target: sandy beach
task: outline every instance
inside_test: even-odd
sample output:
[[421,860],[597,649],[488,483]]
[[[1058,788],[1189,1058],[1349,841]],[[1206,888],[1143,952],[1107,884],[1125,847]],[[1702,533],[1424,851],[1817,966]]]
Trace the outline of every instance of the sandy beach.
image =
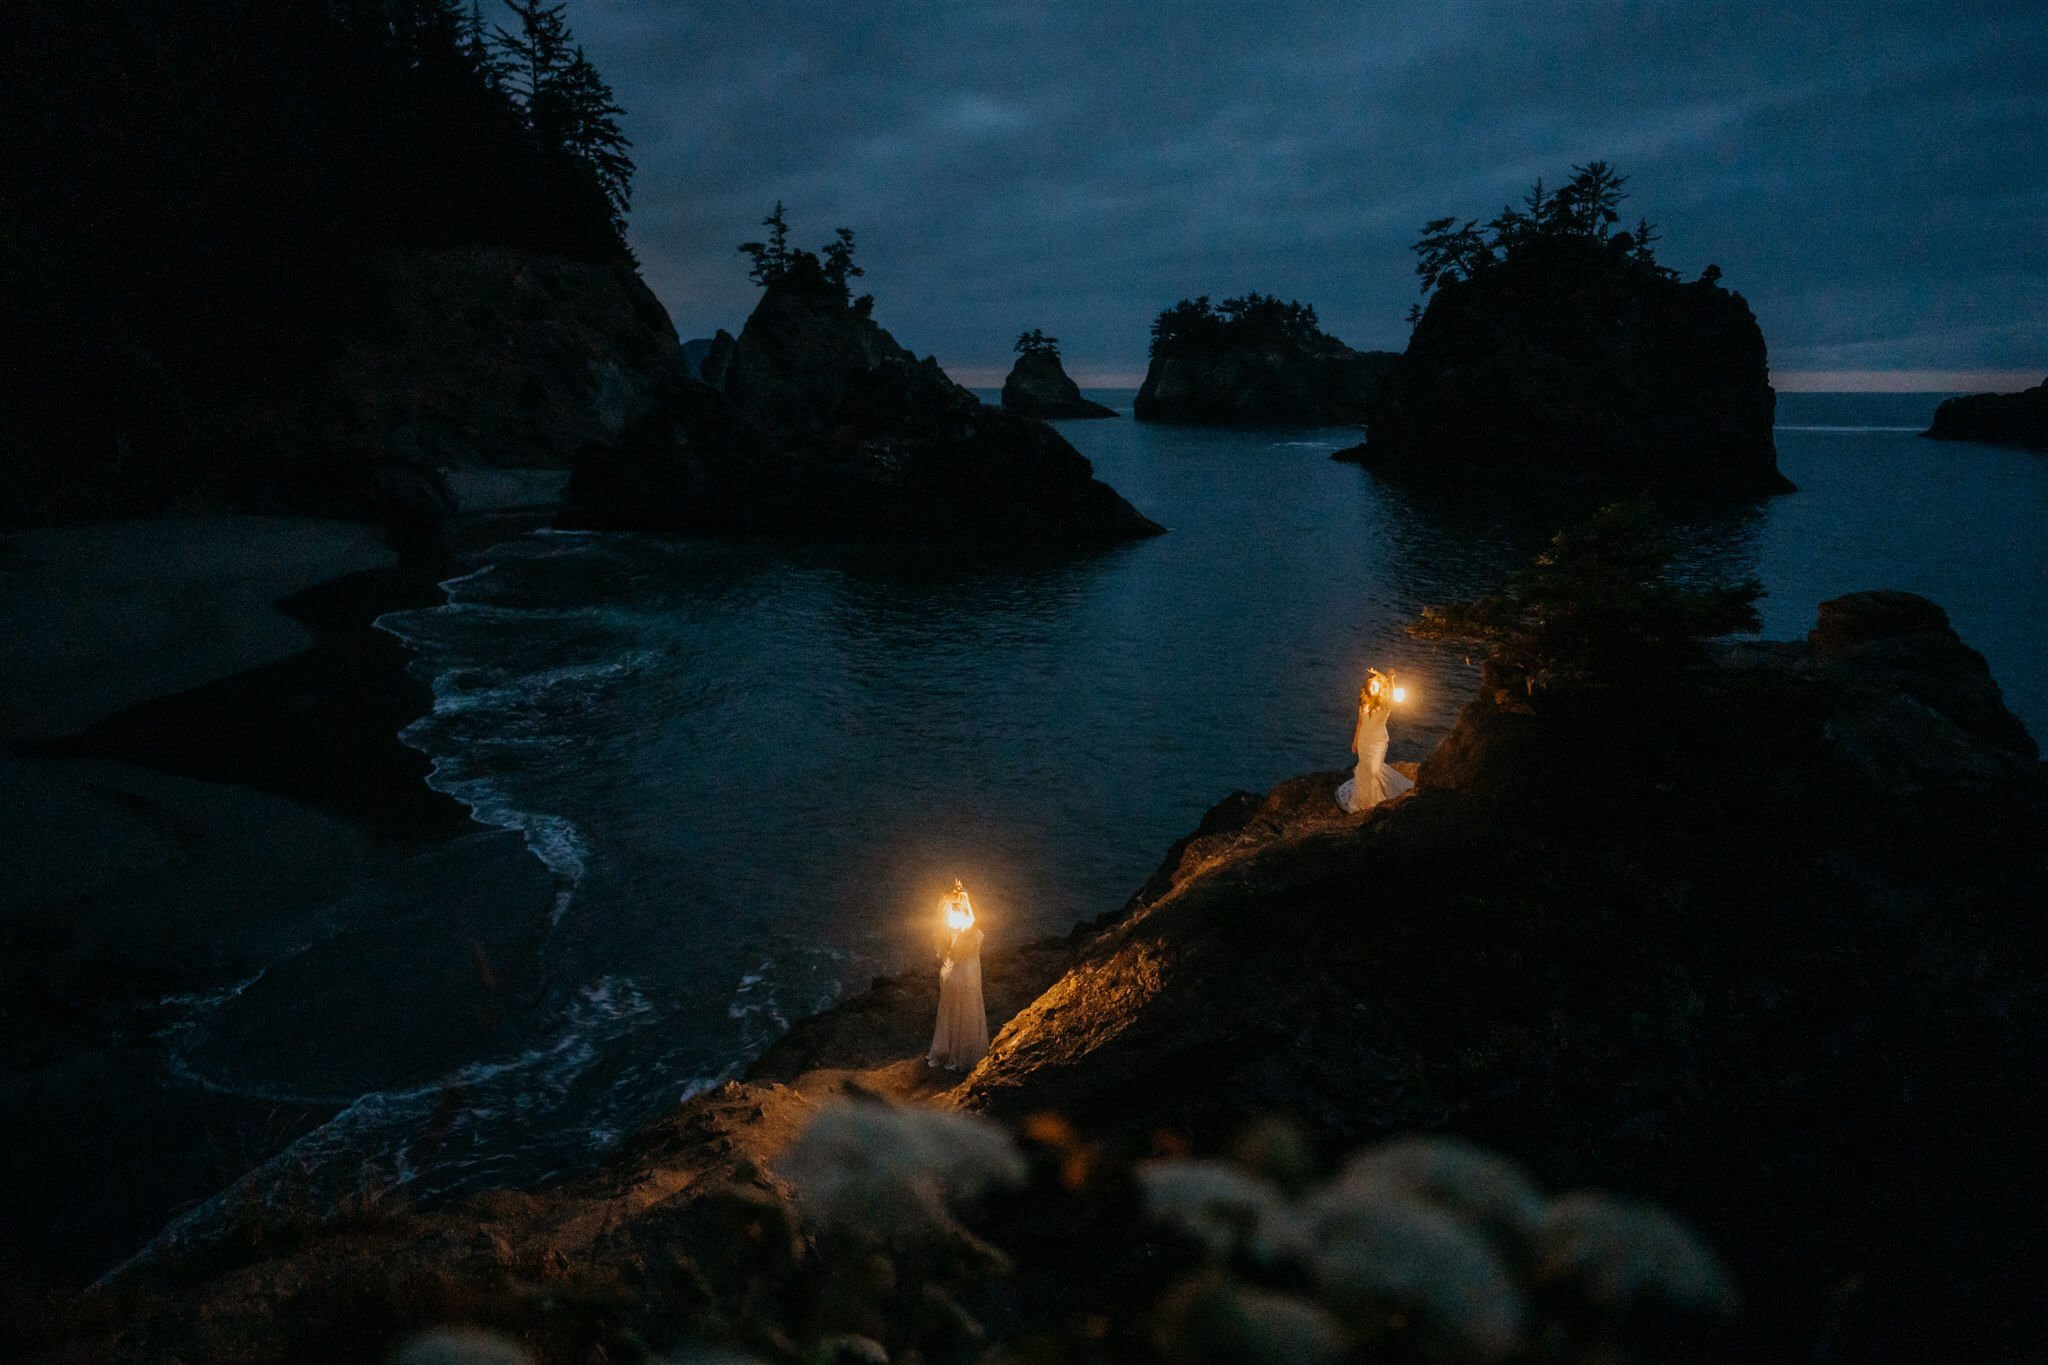
[[478,831],[458,804],[425,787],[426,761],[397,740],[400,727],[432,706],[431,694],[406,674],[402,647],[369,624],[382,611],[436,600],[447,551],[396,552],[378,528],[341,521],[233,516],[80,526],[10,535],[0,566],[0,629],[10,641],[0,681],[0,789],[12,814],[0,843],[8,874],[0,888],[1,1136],[18,1170],[0,1264],[63,1282],[89,1278],[140,1245],[176,1210],[207,1197],[320,1122],[360,1090],[433,1075],[486,1045],[503,996],[521,990],[522,950],[545,915],[553,886],[511,834]]

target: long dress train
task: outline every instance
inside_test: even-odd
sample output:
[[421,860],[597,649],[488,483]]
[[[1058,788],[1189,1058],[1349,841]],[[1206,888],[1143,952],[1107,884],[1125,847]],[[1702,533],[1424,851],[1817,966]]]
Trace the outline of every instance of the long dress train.
[[1413,788],[1412,780],[1385,764],[1389,745],[1388,710],[1384,706],[1369,708],[1361,706],[1354,738],[1357,761],[1354,777],[1341,785],[1337,793],[1338,803],[1348,812],[1357,813]]
[[971,1067],[988,1052],[989,1036],[983,997],[979,950],[984,937],[981,928],[972,925],[954,936],[941,970],[941,987],[935,1033],[927,1059],[929,1064],[955,1070]]

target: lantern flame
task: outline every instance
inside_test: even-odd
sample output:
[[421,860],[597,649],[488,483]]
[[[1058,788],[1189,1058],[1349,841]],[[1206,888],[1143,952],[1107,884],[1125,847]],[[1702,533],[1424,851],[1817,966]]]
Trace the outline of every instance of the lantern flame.
[[944,921],[950,931],[957,934],[971,926],[974,921],[974,913],[969,896],[960,880],[956,879],[952,891],[941,901]]
[[1400,686],[1395,686],[1392,691],[1392,700],[1396,703],[1404,703],[1407,699],[1407,688]]

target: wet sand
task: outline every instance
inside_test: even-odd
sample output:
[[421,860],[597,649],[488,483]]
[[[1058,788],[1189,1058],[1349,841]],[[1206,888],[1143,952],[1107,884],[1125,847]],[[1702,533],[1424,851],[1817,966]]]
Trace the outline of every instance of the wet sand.
[[[375,527],[308,519],[216,517],[74,527],[9,536],[1,561],[0,792],[10,813],[0,843],[0,1146],[11,1153],[0,1269],[76,1284],[138,1248],[177,1210],[204,1199],[317,1124],[360,1089],[428,1076],[489,1046],[525,980],[533,936],[552,902],[553,885],[512,835],[478,831],[459,804],[426,788],[427,761],[397,740],[398,730],[433,704],[398,643],[370,625],[384,611],[437,601],[451,546],[391,547]],[[182,1032],[205,1011],[208,1041],[189,1051],[204,1075],[180,1073]]]

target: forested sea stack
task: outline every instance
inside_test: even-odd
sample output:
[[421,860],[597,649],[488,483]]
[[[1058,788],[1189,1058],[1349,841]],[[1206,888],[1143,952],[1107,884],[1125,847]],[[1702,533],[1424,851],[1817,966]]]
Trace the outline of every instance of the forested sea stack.
[[1777,466],[1772,426],[1775,404],[1762,332],[1743,297],[1721,286],[1717,265],[1690,282],[1657,262],[1652,249],[1657,234],[1646,219],[1633,230],[1616,230],[1624,178],[1594,161],[1553,195],[1538,183],[1521,208],[1506,208],[1490,223],[1436,219],[1415,247],[1428,306],[1417,305],[1413,338],[1371,406],[1366,443],[1337,455],[1385,472],[1420,478],[1469,478],[1757,494],[1791,490]]
[[983,404],[946,376],[933,358],[918,359],[871,319],[872,295],[853,298],[847,281],[861,274],[848,228],[817,253],[792,248],[780,204],[765,221],[769,239],[742,245],[764,294],[730,351],[719,386],[685,380],[671,402],[616,441],[590,446],[575,468],[569,490],[578,525],[691,532],[891,539],[963,539],[1103,543],[1156,534],[1160,529],[1094,476],[1089,460],[1041,422]]
[[1018,357],[1002,388],[1001,403],[1004,410],[1045,420],[1106,418],[1117,416],[1113,409],[1085,398],[1063,367],[1056,337],[1049,337],[1036,327],[1020,336],[1015,344]]
[[1357,352],[1320,328],[1313,306],[1254,293],[1213,305],[1206,295],[1165,309],[1153,323],[1150,362],[1133,414],[1140,421],[1213,425],[1340,425],[1361,422],[1384,375],[1397,358],[1390,352]]

